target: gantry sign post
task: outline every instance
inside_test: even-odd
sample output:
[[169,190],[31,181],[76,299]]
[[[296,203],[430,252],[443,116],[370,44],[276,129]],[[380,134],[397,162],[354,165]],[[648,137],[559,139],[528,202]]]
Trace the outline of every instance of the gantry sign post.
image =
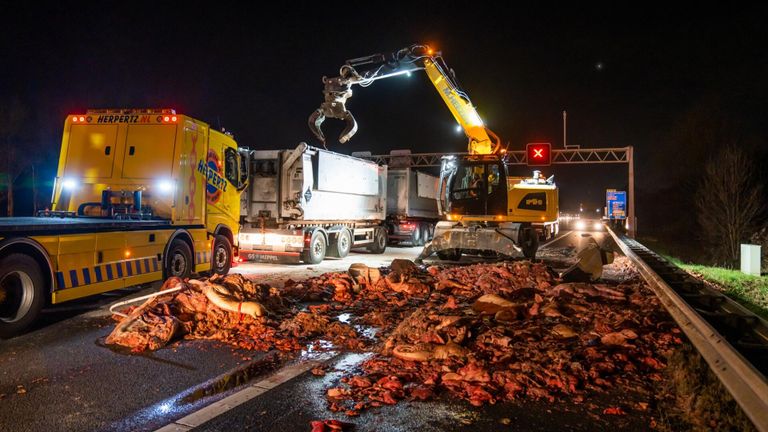
[[[635,206],[633,146],[617,148],[583,148],[551,149],[551,165],[605,164],[628,164],[628,169],[628,234],[634,238],[636,230]],[[371,160],[379,164],[385,164],[391,167],[439,167],[441,163],[441,157],[449,155],[463,156],[467,153],[409,153],[396,150],[395,154],[385,155],[372,155],[366,152],[360,152],[352,155]],[[528,152],[525,150],[507,151],[509,165],[528,165]]]

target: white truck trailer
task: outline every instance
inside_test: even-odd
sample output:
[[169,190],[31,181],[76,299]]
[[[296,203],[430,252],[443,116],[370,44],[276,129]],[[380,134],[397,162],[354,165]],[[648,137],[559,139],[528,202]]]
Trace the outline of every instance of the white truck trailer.
[[387,225],[390,244],[409,243],[413,246],[422,246],[431,239],[434,233],[435,225],[440,218],[437,207],[438,177],[410,168],[397,168],[388,170],[387,191]]
[[320,263],[326,256],[345,257],[352,248],[364,247],[373,253],[384,253],[388,242],[386,226],[387,168],[370,161],[301,144],[293,150],[253,150],[248,153],[249,185],[241,200],[241,230],[239,236],[240,258],[256,261]]

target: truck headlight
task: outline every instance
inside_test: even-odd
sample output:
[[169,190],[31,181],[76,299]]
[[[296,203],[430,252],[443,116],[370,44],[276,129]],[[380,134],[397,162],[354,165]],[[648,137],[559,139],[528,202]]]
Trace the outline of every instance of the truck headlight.
[[66,179],[62,179],[62,189],[66,190],[71,191],[77,188],[78,184],[77,180],[70,178],[64,178]]
[[173,181],[169,180],[162,180],[157,182],[157,187],[161,193],[168,193],[173,191],[175,186]]

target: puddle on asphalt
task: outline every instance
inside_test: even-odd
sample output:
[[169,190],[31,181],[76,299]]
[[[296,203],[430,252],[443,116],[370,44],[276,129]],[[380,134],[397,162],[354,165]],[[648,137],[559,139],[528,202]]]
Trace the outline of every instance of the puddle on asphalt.
[[276,351],[268,354],[262,359],[248,364],[216,378],[205,383],[189,394],[180,399],[180,403],[185,404],[191,404],[203,399],[235,388],[245,384],[257,376],[262,375],[266,372],[270,372],[276,369],[278,365],[283,365],[281,356]]

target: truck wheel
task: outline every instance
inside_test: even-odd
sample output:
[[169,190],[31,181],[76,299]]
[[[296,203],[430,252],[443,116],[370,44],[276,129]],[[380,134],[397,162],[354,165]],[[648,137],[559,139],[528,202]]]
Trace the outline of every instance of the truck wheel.
[[166,279],[167,278],[175,276],[183,279],[188,277],[191,275],[193,267],[192,252],[188,244],[184,241],[180,239],[174,239],[170,246],[165,261],[165,267],[164,271]]
[[302,253],[301,257],[304,262],[308,264],[318,264],[325,258],[327,246],[325,237],[321,231],[317,230],[313,232],[308,249]]
[[213,248],[212,266],[212,270],[215,274],[224,275],[228,274],[231,267],[233,248],[228,238],[223,235],[216,235]]
[[538,248],[539,243],[538,234],[534,229],[530,228],[526,228],[523,232],[522,238],[521,245],[522,252],[525,257],[529,259],[534,259]]
[[387,231],[381,227],[376,227],[374,230],[374,239],[373,243],[367,246],[367,250],[372,253],[377,254],[381,254],[385,252],[388,241]]
[[448,249],[442,250],[437,252],[437,255],[440,260],[447,261],[459,261],[461,257],[461,249]]
[[415,247],[424,245],[424,241],[423,241],[421,224],[416,224],[413,231],[411,235],[411,244]]
[[337,235],[336,242],[336,250],[338,258],[343,258],[349,255],[352,243],[351,235],[348,229],[344,229]]
[[326,256],[341,258],[347,257],[351,249],[352,239],[350,231],[344,228],[329,239],[328,249],[326,253]]
[[11,254],[0,260],[0,338],[8,338],[20,332],[29,326],[38,316],[45,302],[44,298],[45,292],[41,268],[33,258],[23,254]]
[[422,245],[424,245],[430,241],[431,239],[429,233],[429,225],[425,223],[421,225],[420,230],[421,228],[421,233]]

